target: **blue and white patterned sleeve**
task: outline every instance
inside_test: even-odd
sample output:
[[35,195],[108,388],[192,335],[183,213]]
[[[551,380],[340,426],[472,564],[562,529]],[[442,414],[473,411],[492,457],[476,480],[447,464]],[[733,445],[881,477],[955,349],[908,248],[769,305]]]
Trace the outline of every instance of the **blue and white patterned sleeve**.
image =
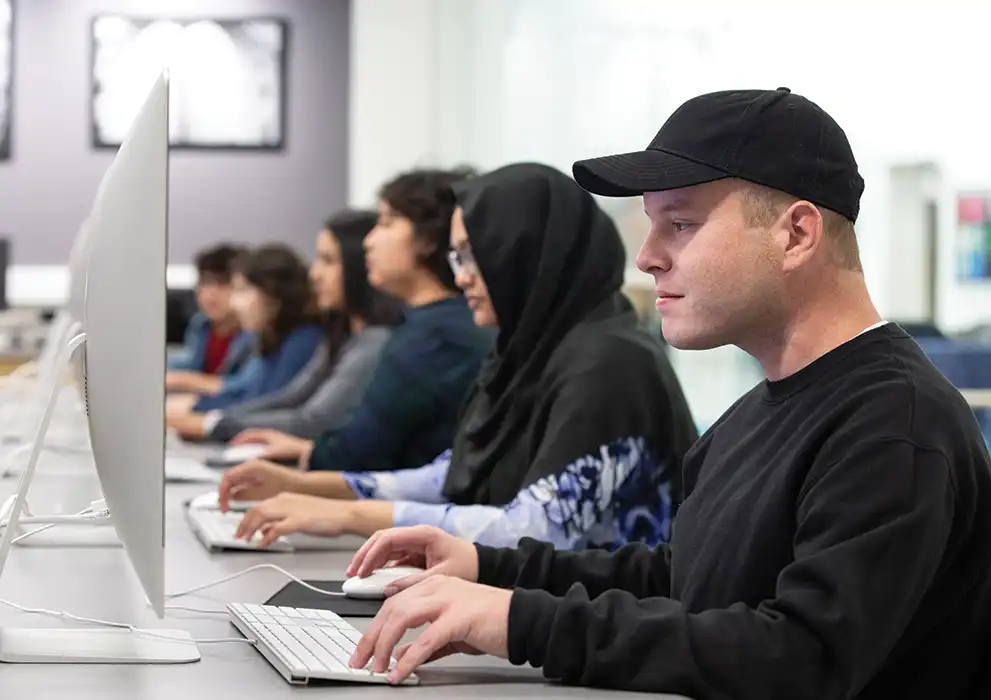
[[394,522],[396,526],[433,525],[464,539],[494,547],[513,547],[525,536],[549,542],[559,549],[582,549],[588,547],[613,548],[633,539],[653,545],[668,539],[670,528],[670,483],[664,476],[667,467],[645,448],[644,439],[630,438],[602,446],[598,454],[589,454],[568,465],[563,472],[540,479],[521,491],[513,501],[504,507],[417,503],[405,500],[395,503]]
[[420,468],[386,472],[343,472],[342,476],[358,499],[371,499],[391,501],[413,501],[425,504],[436,504],[445,503],[442,491],[450,463],[451,451],[449,450],[438,456],[435,460]]

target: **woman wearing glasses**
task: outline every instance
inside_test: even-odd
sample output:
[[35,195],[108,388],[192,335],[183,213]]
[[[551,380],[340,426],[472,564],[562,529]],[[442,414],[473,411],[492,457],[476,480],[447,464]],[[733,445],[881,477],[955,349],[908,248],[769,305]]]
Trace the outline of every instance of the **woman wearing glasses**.
[[458,206],[452,218],[450,263],[478,326],[499,328],[496,343],[462,412],[452,449],[420,469],[391,472],[304,473],[255,462],[228,472],[219,490],[223,508],[231,499],[266,500],[245,515],[238,534],[246,538],[261,529],[266,543],[283,534],[300,531],[327,536],[349,533],[368,535],[387,526],[434,525],[463,538],[494,546],[514,545],[523,535],[541,539],[566,549],[615,548],[633,540],[654,544],[667,541],[678,498],[681,457],[698,436],[682,391],[658,341],[641,330],[630,304],[620,292],[625,266],[623,247],[614,225],[592,198],[564,174],[544,166],[518,163],[454,186]]
[[402,303],[404,321],[391,334],[381,351],[379,362],[359,399],[342,420],[327,425],[315,441],[270,429],[247,430],[231,439],[231,444],[257,444],[264,447],[266,460],[296,464],[310,470],[360,471],[393,470],[419,467],[450,446],[457,427],[459,410],[492,346],[493,334],[473,324],[471,313],[457,287],[447,260],[451,216],[456,204],[451,186],[468,175],[462,172],[426,169],[402,173],[381,187],[377,223],[362,241],[370,286]]

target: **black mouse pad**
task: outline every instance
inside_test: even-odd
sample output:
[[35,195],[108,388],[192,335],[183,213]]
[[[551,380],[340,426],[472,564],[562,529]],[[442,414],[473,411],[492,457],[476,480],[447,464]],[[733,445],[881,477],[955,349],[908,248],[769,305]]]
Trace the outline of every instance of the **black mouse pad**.
[[[370,600],[354,599],[341,596],[328,596],[312,591],[294,581],[287,584],[266,601],[266,605],[328,610],[344,617],[375,617],[382,605],[382,600]],[[340,592],[343,581],[324,581],[306,580],[307,584],[327,591]]]

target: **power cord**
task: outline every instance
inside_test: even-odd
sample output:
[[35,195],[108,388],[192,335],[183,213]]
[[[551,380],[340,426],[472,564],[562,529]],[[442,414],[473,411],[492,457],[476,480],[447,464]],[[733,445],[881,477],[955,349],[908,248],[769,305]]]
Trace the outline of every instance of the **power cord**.
[[[11,544],[15,544],[27,538],[62,524],[72,524],[100,522],[109,518],[111,515],[104,499],[99,499],[92,502],[90,506],[75,514],[68,515],[34,516],[26,502],[23,507],[23,515],[18,520],[18,525],[29,525],[33,523],[45,523],[42,527],[35,528],[14,538]],[[8,527],[10,515],[16,496],[11,496],[0,508],[0,529]]]
[[334,597],[342,597],[346,594],[341,592],[324,590],[307,583],[290,572],[274,564],[264,563],[256,565],[214,581],[174,593],[167,593],[164,597],[168,600],[185,596],[218,586],[253,572],[266,569],[275,571],[303,587],[319,594]]
[[[61,619],[119,629],[125,629],[137,635],[169,641],[182,641],[168,635],[160,634],[137,628],[131,624],[104,620],[76,615],[65,611],[57,611],[41,608],[32,608],[20,605],[1,598],[0,603],[23,613],[45,615]],[[15,543],[25,538],[48,529],[64,522],[78,522],[85,519],[99,519],[109,517],[109,511],[104,500],[100,499],[87,508],[74,515],[58,516],[61,522],[47,524],[23,534],[14,539]],[[254,646],[257,641],[240,637],[238,638],[198,639],[191,640],[198,644],[229,643],[246,643]],[[176,597],[221,584],[249,571],[267,566],[260,565],[213,583],[198,587],[189,591],[171,595],[166,598]],[[25,502],[23,509],[27,517],[21,518],[19,522],[29,522],[33,520],[50,520],[51,518],[34,518]],[[223,611],[211,611],[179,606],[166,606],[170,608],[210,614]],[[6,527],[7,523],[5,518],[0,527]],[[285,575],[293,576],[280,569]]]
[[[109,510],[105,515],[101,513],[95,513],[91,506],[71,516],[65,516],[72,519],[67,522],[77,522],[81,519],[86,519],[101,520],[109,517]],[[16,537],[12,540],[12,544],[16,544],[27,538],[45,531],[64,523],[52,522],[42,526],[31,530]],[[7,523],[3,522],[0,527],[6,527]],[[21,519],[19,524],[23,523],[24,519]]]
[[[0,603],[23,613],[44,615],[83,623],[109,627],[119,629],[126,629],[135,634],[167,641],[180,642],[185,641],[168,635],[159,634],[146,630],[137,628],[130,624],[103,620],[76,615],[63,611],[56,611],[40,608],[33,608],[22,606],[0,598]],[[256,644],[255,640],[243,638],[221,638],[219,639],[194,639],[193,642],[199,644],[224,643],[241,643]]]

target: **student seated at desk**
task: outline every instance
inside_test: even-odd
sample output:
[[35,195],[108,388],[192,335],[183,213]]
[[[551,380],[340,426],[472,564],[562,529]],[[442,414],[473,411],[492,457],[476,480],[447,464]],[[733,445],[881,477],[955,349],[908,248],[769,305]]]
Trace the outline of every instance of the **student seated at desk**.
[[[202,394],[192,407],[193,412],[223,409],[278,391],[290,382],[310,361],[323,340],[324,333],[306,267],[293,251],[280,243],[258,248],[240,257],[234,270],[231,302],[238,316],[242,328],[255,334],[257,339],[256,352],[236,384],[227,383],[216,392]],[[170,426],[183,419],[173,414],[170,418]]]
[[174,392],[211,393],[219,391],[224,382],[235,382],[238,374],[251,358],[254,350],[254,339],[251,334],[243,331],[231,303],[231,280],[236,259],[245,252],[243,248],[227,245],[221,245],[201,252],[196,257],[197,281],[195,293],[199,310],[188,323],[182,349],[169,358],[166,385],[168,390]]
[[616,548],[634,540],[654,545],[668,540],[679,491],[681,459],[698,436],[680,386],[658,340],[639,327],[637,316],[620,290],[626,269],[623,245],[612,221],[578,185],[564,174],[544,166],[519,163],[458,185],[451,235],[451,262],[480,327],[499,327],[498,340],[463,411],[453,448],[422,469],[373,473],[298,473],[260,462],[245,464],[225,474],[219,498],[269,499],[244,516],[240,534],[248,538],[260,527],[266,541],[294,531],[331,536],[343,533],[367,535],[393,525],[432,524],[467,539],[492,545],[513,545],[525,535],[568,549]]
[[351,665],[382,672],[406,630],[428,626],[400,656],[390,680],[397,683],[422,663],[455,652],[492,654],[542,668],[546,677],[564,683],[683,694],[701,700],[815,699],[820,700],[977,700],[991,629],[991,461],[968,405],[902,329],[881,319],[867,292],[854,229],[864,184],[845,134],[820,107],[784,89],[721,92],[692,99],[669,118],[647,151],[578,162],[574,171],[579,183],[605,196],[641,194],[651,224],[637,265],[654,276],[665,337],[677,349],[705,349],[733,343],[760,361],[766,377],[723,415],[684,458],[685,494],[669,548],[632,545],[615,552],[562,552],[528,538],[516,550],[471,546],[435,528],[401,528],[378,534],[357,555],[348,575],[364,575],[394,559],[429,567],[428,575],[401,582],[359,644]]
[[458,292],[447,259],[450,222],[455,203],[451,185],[465,178],[465,173],[435,170],[416,170],[399,176],[381,188],[377,225],[365,239],[366,262],[371,286],[404,303],[404,323],[396,328],[384,348],[378,366],[368,388],[346,423],[321,434],[314,442],[275,431],[250,430],[234,439],[233,444],[253,443],[266,445],[268,458],[279,461],[297,461],[312,470],[340,470],[363,471],[419,467],[450,446],[456,428],[458,410],[474,382],[482,361],[492,346],[492,333],[476,327],[465,299]]
[[346,210],[329,219],[317,236],[316,253],[310,272],[318,306],[325,315],[326,338],[308,364],[283,389],[229,408],[194,414],[173,423],[182,438],[227,441],[242,431],[252,428],[279,430],[295,436],[313,439],[328,427],[341,424],[362,395],[378,364],[381,351],[400,317],[398,304],[373,288],[368,282],[363,240],[376,224],[377,214],[370,211]]

